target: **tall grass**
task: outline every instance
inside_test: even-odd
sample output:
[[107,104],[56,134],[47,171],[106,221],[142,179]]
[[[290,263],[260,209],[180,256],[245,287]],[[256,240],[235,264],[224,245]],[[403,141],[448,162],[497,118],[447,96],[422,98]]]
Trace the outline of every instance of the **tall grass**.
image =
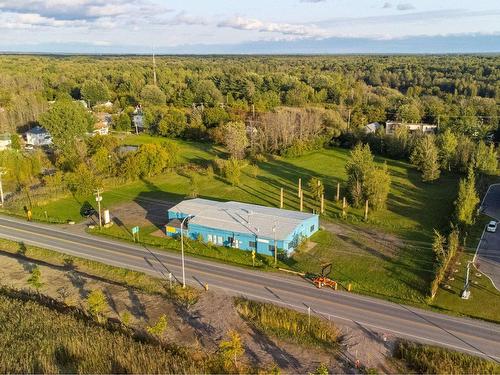
[[205,373],[219,370],[211,368],[210,357],[202,355],[195,355],[187,349],[176,347],[164,347],[150,343],[138,341],[124,332],[110,330],[91,321],[83,319],[74,314],[57,312],[32,300],[24,300],[13,298],[4,289],[0,289],[0,362],[0,373]]
[[314,316],[309,318],[307,314],[297,312],[293,310],[270,304],[252,301],[241,298],[236,298],[235,303],[238,313],[246,320],[265,333],[269,334],[276,337],[293,341],[301,344],[305,344],[327,348],[335,348],[337,343],[338,336],[338,332],[335,326],[331,323]]
[[403,360],[409,368],[419,373],[428,374],[500,374],[500,364],[478,357],[442,348],[403,341],[399,341],[396,347],[394,356],[399,359]]

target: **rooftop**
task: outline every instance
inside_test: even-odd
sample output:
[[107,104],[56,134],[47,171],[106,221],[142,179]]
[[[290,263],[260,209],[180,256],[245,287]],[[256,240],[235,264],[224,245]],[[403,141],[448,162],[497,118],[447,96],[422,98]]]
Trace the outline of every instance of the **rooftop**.
[[217,229],[256,235],[260,237],[272,239],[274,236],[273,227],[276,226],[276,238],[281,240],[286,238],[305,220],[317,216],[313,214],[269,207],[232,201],[228,202],[220,202],[197,198],[196,199],[186,200],[171,208],[169,211],[192,215],[195,216],[190,219],[190,223]]

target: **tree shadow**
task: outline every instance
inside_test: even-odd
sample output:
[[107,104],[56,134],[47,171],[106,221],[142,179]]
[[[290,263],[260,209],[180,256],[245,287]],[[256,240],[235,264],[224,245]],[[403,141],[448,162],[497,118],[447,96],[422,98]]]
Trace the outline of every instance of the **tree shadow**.
[[129,288],[128,291],[129,301],[131,302],[131,306],[129,310],[135,318],[139,319],[148,320],[149,318],[147,313],[145,304],[142,303],[138,295],[135,290]]
[[86,298],[88,294],[88,290],[85,288],[86,282],[86,280],[77,272],[73,270],[70,271],[66,273],[66,274],[69,280],[73,286],[77,289],[79,294],[82,299]]

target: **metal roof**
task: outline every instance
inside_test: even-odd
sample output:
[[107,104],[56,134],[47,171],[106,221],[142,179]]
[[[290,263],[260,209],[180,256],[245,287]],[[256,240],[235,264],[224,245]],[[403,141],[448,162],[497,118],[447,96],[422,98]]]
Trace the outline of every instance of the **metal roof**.
[[269,207],[232,201],[226,202],[218,202],[199,198],[183,201],[170,209],[169,211],[195,216],[188,221],[192,224],[195,224],[211,228],[233,232],[244,233],[254,235],[265,238],[274,239],[274,234],[273,229],[276,225],[276,239],[281,240],[286,239],[305,220],[317,216],[313,214]]

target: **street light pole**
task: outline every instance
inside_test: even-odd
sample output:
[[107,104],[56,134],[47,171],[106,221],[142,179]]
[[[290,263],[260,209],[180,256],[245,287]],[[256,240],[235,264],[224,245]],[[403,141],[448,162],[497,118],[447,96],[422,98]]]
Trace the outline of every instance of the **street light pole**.
[[6,168],[0,168],[0,198],[2,208],[4,205],[4,201],[3,186],[2,176],[7,173],[5,169]]
[[274,240],[274,250],[275,266],[277,265],[277,249],[276,234],[277,226],[275,221],[273,226]]
[[181,225],[181,252],[182,272],[182,287],[184,288],[186,287],[185,276],[185,269],[184,250],[184,240],[183,242],[184,223],[186,220],[187,219],[193,217],[193,215],[188,215],[182,220]]

